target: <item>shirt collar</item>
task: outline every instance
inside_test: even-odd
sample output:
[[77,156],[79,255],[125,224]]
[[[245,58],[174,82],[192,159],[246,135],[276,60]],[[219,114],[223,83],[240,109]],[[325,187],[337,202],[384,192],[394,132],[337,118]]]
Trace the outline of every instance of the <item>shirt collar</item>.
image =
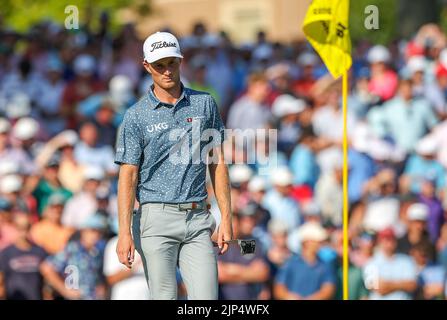
[[[170,105],[160,101],[155,95],[153,91],[155,85],[151,85],[151,86],[148,93],[149,106],[153,109],[158,109],[156,108],[162,105]],[[182,82],[181,83],[181,88],[182,92],[181,95],[175,104],[174,107],[179,104],[179,102],[183,100],[184,99],[189,100],[188,94],[187,91]]]

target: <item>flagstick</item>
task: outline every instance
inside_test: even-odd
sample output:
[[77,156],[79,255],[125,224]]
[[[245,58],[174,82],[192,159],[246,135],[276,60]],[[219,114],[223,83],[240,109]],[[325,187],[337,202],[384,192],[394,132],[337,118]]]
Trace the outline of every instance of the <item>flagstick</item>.
[[345,71],[342,76],[343,114],[343,300],[349,300],[348,283],[349,254],[349,250],[348,248],[349,244],[348,233],[348,152],[347,129],[347,104],[348,84],[348,80],[347,71]]

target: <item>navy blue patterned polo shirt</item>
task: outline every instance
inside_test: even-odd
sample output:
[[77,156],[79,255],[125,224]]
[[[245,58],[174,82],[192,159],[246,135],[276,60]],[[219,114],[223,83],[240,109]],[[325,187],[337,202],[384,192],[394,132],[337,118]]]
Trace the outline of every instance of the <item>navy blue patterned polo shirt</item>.
[[201,201],[207,197],[206,184],[206,156],[212,147],[224,141],[224,126],[214,99],[207,93],[186,88],[182,86],[182,94],[174,106],[158,101],[151,88],[147,95],[126,111],[123,121],[119,129],[116,149],[115,164],[130,164],[139,166],[139,170],[136,197],[140,204],[151,202],[180,203]]

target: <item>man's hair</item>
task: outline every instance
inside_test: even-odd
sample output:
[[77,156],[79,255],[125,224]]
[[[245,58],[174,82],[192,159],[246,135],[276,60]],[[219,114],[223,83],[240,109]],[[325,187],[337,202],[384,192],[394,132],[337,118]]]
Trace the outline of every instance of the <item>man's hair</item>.
[[255,83],[260,82],[266,82],[268,81],[266,75],[262,72],[257,71],[250,74],[247,79],[247,85],[249,86]]

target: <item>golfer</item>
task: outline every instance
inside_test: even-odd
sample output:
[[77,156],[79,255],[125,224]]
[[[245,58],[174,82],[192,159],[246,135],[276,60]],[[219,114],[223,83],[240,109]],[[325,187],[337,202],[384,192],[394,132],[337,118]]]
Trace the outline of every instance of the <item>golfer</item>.
[[[214,100],[209,94],[184,87],[180,80],[180,66],[182,58],[178,41],[171,33],[157,32],[146,39],[143,46],[144,59],[143,66],[152,77],[153,84],[146,95],[127,111],[118,133],[115,162],[120,165],[118,187],[119,233],[117,252],[120,262],[131,269],[135,247],[141,255],[149,288],[153,299],[177,299],[176,269],[178,265],[187,290],[188,299],[217,299],[217,261],[211,238],[217,223],[206,205],[206,168],[208,167],[211,180],[221,215],[217,239],[220,255],[228,251],[228,244],[224,242],[232,239],[229,180],[221,146],[224,139],[224,127]],[[135,197],[140,205],[133,215]],[[197,140],[197,132],[202,133]],[[197,156],[205,153],[205,157]]]

